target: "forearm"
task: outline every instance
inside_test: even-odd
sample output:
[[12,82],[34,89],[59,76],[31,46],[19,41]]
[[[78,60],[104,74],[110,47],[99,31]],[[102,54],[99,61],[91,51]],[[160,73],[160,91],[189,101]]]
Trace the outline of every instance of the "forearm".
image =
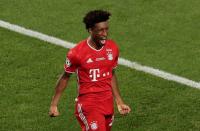
[[113,75],[112,79],[111,83],[112,81],[112,87],[113,95],[114,95],[117,106],[119,113],[123,115],[128,114],[131,110],[131,108],[127,105],[125,104],[121,97],[120,92],[118,86],[117,78],[113,70]]
[[114,72],[113,71],[113,75],[111,83],[112,83],[112,91],[117,105],[118,104],[123,104],[124,103],[121,97],[120,92],[118,87],[118,83],[117,78]]
[[59,78],[55,88],[55,93],[52,99],[51,104],[53,106],[57,106],[58,103],[63,91],[64,91],[67,86],[69,78],[70,77],[69,74],[63,73],[60,78]]

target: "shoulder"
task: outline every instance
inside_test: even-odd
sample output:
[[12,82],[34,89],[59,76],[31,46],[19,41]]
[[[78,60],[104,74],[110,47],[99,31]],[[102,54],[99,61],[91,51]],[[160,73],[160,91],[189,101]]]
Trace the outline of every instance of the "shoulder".
[[80,60],[81,54],[82,53],[84,48],[86,47],[84,47],[86,44],[86,40],[81,40],[83,41],[78,42],[75,47],[72,48],[68,51],[67,56],[69,58],[77,60]]
[[73,52],[77,52],[77,53],[81,51],[83,49],[84,49],[85,44],[86,46],[87,40],[83,40],[79,42],[74,46],[76,47],[71,48],[70,51]]
[[107,44],[108,48],[110,48],[115,51],[118,52],[119,52],[119,50],[118,46],[116,42],[110,39],[108,41],[107,39]]
[[110,39],[108,39],[107,42],[108,46],[113,48],[117,48],[118,50],[118,46],[116,42]]
[[79,42],[74,46],[76,47],[71,48],[69,51],[69,53],[75,54],[73,53],[78,53],[84,48],[86,41],[87,40],[83,40]]

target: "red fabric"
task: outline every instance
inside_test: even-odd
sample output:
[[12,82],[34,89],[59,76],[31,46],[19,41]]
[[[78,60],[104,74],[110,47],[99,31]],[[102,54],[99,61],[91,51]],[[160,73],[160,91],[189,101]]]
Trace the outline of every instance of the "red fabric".
[[[111,97],[106,99],[92,99],[92,97],[88,97],[88,95],[84,95],[79,97],[77,102],[76,105],[75,114],[77,119],[81,126],[82,130],[83,131],[110,131],[112,126],[112,123],[114,118],[113,113],[114,115],[113,102],[113,98]],[[97,95],[97,98],[98,98],[99,95],[99,98],[103,96],[102,95],[101,93]],[[106,92],[109,93],[109,92],[110,91]]]
[[68,52],[65,65],[64,66],[66,72],[75,73],[77,73],[78,80],[78,87],[79,95],[90,93],[94,92],[111,91],[111,85],[112,71],[117,65],[119,53],[117,45],[111,40],[106,40],[105,46],[102,47],[102,49],[98,50],[93,49],[87,42],[87,40],[83,40]]

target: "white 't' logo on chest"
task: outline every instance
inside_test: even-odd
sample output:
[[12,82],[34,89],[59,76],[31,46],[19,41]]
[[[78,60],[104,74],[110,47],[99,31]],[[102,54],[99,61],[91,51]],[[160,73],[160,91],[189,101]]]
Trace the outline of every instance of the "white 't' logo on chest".
[[93,81],[97,81],[97,78],[100,77],[100,70],[98,69],[90,69],[89,72],[90,75],[88,76],[93,79],[91,80]]

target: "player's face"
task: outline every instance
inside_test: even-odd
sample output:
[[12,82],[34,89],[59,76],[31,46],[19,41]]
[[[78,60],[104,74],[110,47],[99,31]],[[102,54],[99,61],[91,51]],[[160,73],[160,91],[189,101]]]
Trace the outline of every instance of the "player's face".
[[108,26],[108,21],[104,21],[106,22],[100,22],[95,24],[95,25],[90,31],[91,36],[93,40],[96,44],[104,45],[108,35],[109,25]]

